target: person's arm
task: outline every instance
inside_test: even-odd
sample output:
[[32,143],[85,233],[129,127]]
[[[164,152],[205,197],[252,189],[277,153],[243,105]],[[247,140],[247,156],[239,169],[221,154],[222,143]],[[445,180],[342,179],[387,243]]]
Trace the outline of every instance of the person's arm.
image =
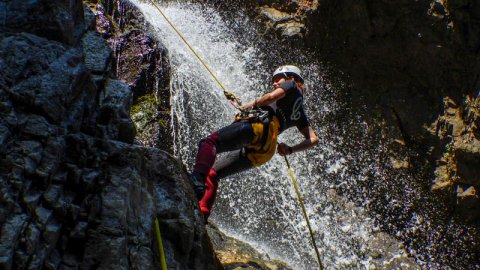
[[254,106],[262,106],[267,105],[280,99],[284,97],[286,94],[285,90],[281,88],[278,88],[273,91],[268,93],[257,99],[246,104],[241,107],[244,110],[250,108]]
[[302,151],[310,148],[313,147],[318,144],[318,138],[316,134],[313,129],[309,126],[308,126],[300,130],[300,131],[305,138],[305,140],[304,140],[298,144],[291,147],[284,143],[280,143],[277,148],[278,152],[281,156],[292,154],[292,153]]

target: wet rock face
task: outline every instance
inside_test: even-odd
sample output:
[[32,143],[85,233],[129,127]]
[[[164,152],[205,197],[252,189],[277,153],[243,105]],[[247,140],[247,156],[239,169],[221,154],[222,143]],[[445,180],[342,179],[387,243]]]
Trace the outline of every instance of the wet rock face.
[[286,264],[277,260],[273,260],[266,254],[262,254],[249,245],[225,234],[218,229],[215,224],[207,224],[207,231],[214,247],[216,253],[225,270],[249,269],[252,270],[290,270],[293,269]]
[[[4,22],[0,38],[0,269],[96,269],[155,269],[159,266],[152,226],[155,215],[159,217],[168,266],[177,269],[221,269],[215,258],[184,171],[179,162],[161,150],[132,145],[135,135],[135,128],[129,114],[132,103],[132,93],[129,86],[115,78],[112,66],[114,58],[108,44],[96,30],[92,15],[84,19],[82,1],[0,1],[0,14]],[[41,29],[54,29],[57,34],[53,35]]]
[[263,22],[265,29],[262,31],[266,34],[272,34],[280,37],[284,39],[295,39],[298,41],[304,37],[305,33],[305,26],[303,22],[303,18],[298,14],[281,11],[275,8],[267,6],[263,6],[258,8],[259,16],[258,14],[258,19]]
[[216,6],[220,13],[228,17],[228,13],[240,10],[257,22],[257,27],[258,34],[264,38],[272,40],[276,42],[280,41],[288,44],[296,48],[304,47],[304,40],[307,32],[306,23],[307,14],[311,14],[319,5],[318,0],[268,0],[264,1],[250,0],[241,2],[234,0],[219,1],[215,2],[203,0],[195,0],[193,1]]
[[[479,224],[477,207],[473,207],[477,199],[478,181],[480,173],[476,168],[480,166],[477,155],[479,126],[475,123],[475,105],[470,105],[478,94],[480,83],[479,79],[480,69],[480,25],[478,21],[480,7],[476,1],[398,1],[390,3],[380,1],[335,1],[325,0],[320,2],[317,8],[305,14],[306,28],[305,45],[319,52],[322,58],[346,75],[346,80],[354,86],[348,97],[353,102],[353,107],[366,108],[364,113],[372,124],[392,135],[392,140],[402,141],[408,150],[418,151],[415,164],[394,165],[400,169],[409,167],[418,172],[429,166],[433,168],[419,177],[428,178],[435,174],[434,190],[450,190],[451,194],[457,194],[457,200],[449,203],[463,222]],[[385,123],[378,123],[379,115]]]
[[86,1],[89,12],[96,23],[97,30],[107,41],[114,55],[114,72],[118,78],[124,80],[129,87],[133,94],[133,104],[131,114],[137,130],[137,139],[144,145],[158,148],[172,152],[170,121],[170,98],[169,84],[170,72],[169,61],[167,57],[167,51],[162,44],[155,40],[149,33],[153,32],[143,18],[142,14],[129,1],[120,1],[107,0],[103,1]]
[[480,83],[477,78],[480,71],[479,61],[480,31],[478,8],[476,1],[419,1],[413,4],[409,1],[398,1],[390,3],[375,1],[358,2],[325,0],[320,3],[319,8],[307,16],[307,45],[319,51],[324,59],[330,62],[346,74],[355,85],[355,90],[351,93],[353,101],[359,101],[358,107],[365,103],[372,111],[379,110],[394,124],[399,121],[405,138],[415,140],[428,135],[425,125],[430,125],[442,110],[441,99],[447,95],[456,102],[461,102],[465,94],[477,94]]
[[3,23],[0,27],[0,32],[6,31],[19,33],[20,32],[28,32],[47,39],[57,41],[71,45],[78,40],[84,29],[83,25],[83,9],[80,1],[71,0],[49,1],[34,0],[32,1],[16,1],[2,0],[0,3],[0,19]]
[[480,124],[480,98],[467,97],[463,103],[457,104],[452,100],[448,98],[444,98],[444,112],[430,128],[431,132],[440,138],[445,146],[441,158],[437,161],[438,165],[435,171],[435,177],[433,186],[433,190],[438,190],[447,193],[456,193],[455,200],[451,203],[457,206],[455,213],[457,217],[469,223],[474,223],[479,224],[480,216],[480,198],[478,193],[480,186],[480,134],[478,128]]
[[307,16],[317,9],[319,4],[317,0],[289,0],[285,1],[257,1],[260,6],[257,9],[257,19],[262,22],[265,29],[263,30],[264,34],[269,34],[275,36],[275,39],[278,39],[283,42],[287,42],[296,47],[305,45],[305,39],[307,30],[306,23]]

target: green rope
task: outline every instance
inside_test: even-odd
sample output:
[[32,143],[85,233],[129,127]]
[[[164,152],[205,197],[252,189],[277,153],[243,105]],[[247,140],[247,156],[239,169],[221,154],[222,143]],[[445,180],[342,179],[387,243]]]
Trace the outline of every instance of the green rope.
[[157,242],[161,267],[162,270],[168,270],[167,267],[164,249],[162,240],[160,230],[159,222],[157,217],[156,216],[154,221],[155,229],[155,233],[157,241]]
[[212,71],[206,63],[201,57],[193,48],[189,43],[183,36],[176,28],[173,24],[162,11],[158,5],[152,0],[149,0],[152,4],[159,12],[171,27],[183,41],[192,52],[202,64],[218,84],[221,87],[226,98],[231,101],[232,105],[236,108],[240,110],[241,102],[239,98],[234,94],[231,92],[227,91],[227,89]]
[[303,200],[299,191],[297,183],[294,176],[293,170],[290,165],[286,156],[285,154],[284,158],[286,162],[289,172],[291,179],[293,185],[299,202],[301,206],[302,211],[307,224],[312,243],[314,247],[319,265],[320,270],[324,269],[320,256],[315,240],[312,228],[311,227],[307,213],[304,205]]

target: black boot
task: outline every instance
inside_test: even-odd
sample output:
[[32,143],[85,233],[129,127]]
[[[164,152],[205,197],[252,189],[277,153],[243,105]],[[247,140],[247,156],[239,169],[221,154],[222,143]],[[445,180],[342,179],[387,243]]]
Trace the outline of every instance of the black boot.
[[201,174],[197,172],[194,172],[190,174],[190,179],[193,185],[193,187],[198,201],[199,200],[200,201],[203,197],[204,196],[206,187],[205,186],[205,177]]

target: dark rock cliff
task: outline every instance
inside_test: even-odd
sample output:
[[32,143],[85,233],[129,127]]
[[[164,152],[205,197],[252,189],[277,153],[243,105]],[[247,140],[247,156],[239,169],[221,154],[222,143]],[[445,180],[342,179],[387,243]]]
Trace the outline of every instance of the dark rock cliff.
[[[102,36],[109,34],[97,31],[98,21],[89,7],[84,10],[81,0],[59,1],[0,1],[0,235],[0,269],[158,269],[158,255],[152,229],[154,216],[158,216],[169,267],[177,269],[222,269],[212,249],[184,170],[179,162],[162,150],[134,145],[135,128],[129,114],[134,95],[128,84],[116,79],[116,73],[122,73],[121,69],[115,69],[114,53],[129,51],[124,48],[113,52]],[[152,81],[145,75],[140,75],[136,82],[126,81],[142,90]],[[148,46],[150,41],[133,31],[117,38],[143,40]],[[153,69],[156,75],[162,74],[161,68],[148,66],[147,62],[138,70]],[[162,54],[157,52],[150,57],[161,60]]]
[[[398,1],[390,3],[375,1],[354,2],[320,0],[320,7],[306,17],[307,33],[306,44],[320,53],[322,57],[344,73],[353,86],[349,93],[353,106],[366,109],[368,118],[388,121],[387,125],[377,124],[379,129],[387,129],[392,141],[397,140],[409,150],[414,150],[416,157],[409,156],[410,163],[405,166],[424,173],[424,181],[436,190],[448,188],[451,194],[458,193],[458,198],[450,203],[455,215],[469,223],[479,224],[479,209],[470,202],[480,203],[477,193],[480,176],[473,168],[480,167],[480,155],[475,146],[479,143],[477,113],[470,109],[480,91],[480,7],[478,1]],[[458,158],[449,161],[453,172],[447,176],[436,168],[438,163],[443,164],[442,157],[453,151]],[[441,124],[452,112],[452,106],[459,109],[458,116],[460,121],[452,122],[448,126]],[[469,138],[460,146],[459,134]],[[455,173],[468,167],[469,174]],[[464,193],[468,188],[469,194]]]

